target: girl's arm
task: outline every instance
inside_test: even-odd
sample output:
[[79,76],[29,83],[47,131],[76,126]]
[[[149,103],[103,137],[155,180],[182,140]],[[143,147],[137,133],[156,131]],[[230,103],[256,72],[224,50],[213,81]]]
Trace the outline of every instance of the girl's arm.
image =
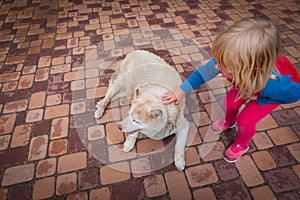
[[214,58],[211,58],[205,65],[201,66],[190,75],[179,87],[172,91],[170,91],[166,93],[162,96],[162,98],[165,102],[165,104],[168,104],[174,101],[175,101],[175,104],[178,104],[185,93],[188,93],[195,89],[205,82],[210,80],[219,74],[220,72],[216,67],[216,62]]
[[201,66],[190,75],[180,86],[181,89],[186,93],[188,93],[195,89],[201,85],[205,82],[206,82],[217,76],[220,72],[216,67],[216,63],[217,64],[214,58],[211,58],[205,65]]

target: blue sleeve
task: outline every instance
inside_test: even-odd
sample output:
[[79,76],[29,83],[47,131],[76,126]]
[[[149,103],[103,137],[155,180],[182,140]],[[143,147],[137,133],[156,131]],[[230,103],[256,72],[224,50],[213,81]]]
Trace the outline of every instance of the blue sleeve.
[[257,100],[259,105],[270,104],[284,104],[293,103],[299,100],[300,100],[300,83],[294,82],[290,79],[292,77],[289,75],[281,75],[281,77],[276,79],[269,79],[264,89],[260,91],[260,95]]
[[205,65],[201,66],[190,75],[180,86],[181,89],[186,93],[188,93],[195,89],[205,82],[206,82],[217,76],[220,72],[215,66],[217,64],[214,58],[211,58]]

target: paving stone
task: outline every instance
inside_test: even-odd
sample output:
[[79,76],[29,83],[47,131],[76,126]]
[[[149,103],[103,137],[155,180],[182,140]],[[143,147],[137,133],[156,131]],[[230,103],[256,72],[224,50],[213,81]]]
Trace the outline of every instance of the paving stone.
[[33,136],[38,136],[42,135],[47,134],[50,132],[51,122],[50,120],[42,120],[37,122],[36,122],[33,124],[31,132]]
[[[191,195],[186,178],[182,172],[174,171],[169,172],[165,173],[165,178],[170,197],[173,199],[191,199],[192,196]],[[179,191],[178,188],[181,188]]]
[[257,125],[257,131],[262,131],[270,129],[277,128],[278,126],[278,125],[274,119],[271,115],[268,115],[260,121]]
[[272,191],[268,186],[263,186],[259,187],[251,189],[251,193],[252,195],[254,200],[265,199],[275,200],[277,199],[273,192]]
[[1,189],[0,192],[0,198],[4,200],[8,199],[7,198],[7,192],[8,194],[7,189]]
[[23,163],[26,159],[28,152],[28,148],[26,147],[18,147],[20,148],[15,148],[9,151],[5,151],[0,153],[0,167],[9,166],[15,166],[15,165]]
[[265,151],[258,151],[260,152],[256,152],[252,153],[252,158],[253,156],[254,161],[260,170],[264,170],[262,171],[273,169],[277,167],[277,166],[273,158],[270,154],[269,152]]
[[[100,125],[96,126],[92,126],[88,128],[88,140],[92,141],[102,139],[105,137],[105,132],[104,127],[103,125]],[[107,135],[107,132],[106,133]]]
[[55,139],[67,137],[68,133],[69,118],[68,117],[64,117],[62,118],[56,118],[52,120],[51,130],[51,134],[50,139]]
[[99,199],[103,200],[101,199],[105,200],[109,200],[112,198],[110,198],[111,194],[110,196],[110,191],[108,187],[104,187],[102,188],[98,188],[90,191],[90,200],[101,200]]
[[57,168],[58,173],[62,173],[69,172],[81,169],[84,169],[87,165],[86,161],[87,155],[87,153],[85,152],[80,152],[78,153],[77,153],[66,155],[59,157],[58,162],[58,170]]
[[56,162],[57,164],[56,158],[48,158],[50,159],[45,159],[38,162],[36,169],[36,176],[37,178],[44,177],[52,175],[54,175],[56,171]]
[[299,194],[297,194],[297,192],[292,191],[284,194],[280,194],[278,197],[278,200],[283,200],[287,199],[290,200],[299,199]]
[[44,110],[42,109],[34,109],[36,110],[32,110],[28,111],[28,112],[26,116],[26,123],[30,123],[40,121],[43,119]]
[[17,101],[6,103],[8,104],[5,104],[3,111],[3,113],[13,113],[17,112],[24,111],[26,110],[28,105],[28,101],[25,99],[23,100]]
[[186,146],[189,146],[198,145],[202,143],[202,140],[200,135],[199,132],[201,133],[201,132],[200,128],[198,132],[197,128],[194,123],[190,123],[190,127],[188,136],[186,144]]
[[18,87],[18,89],[24,89],[31,88],[33,84],[34,79],[34,75],[32,74],[28,74],[30,75],[22,75],[19,82]]
[[250,200],[251,198],[250,194],[249,194],[245,185],[239,180],[232,180],[234,181],[225,182],[217,185],[213,187],[215,194],[217,199],[230,199],[235,200],[242,199],[244,200],[248,199]]
[[35,81],[44,81],[48,80],[49,76],[50,69],[48,68],[44,68],[40,69],[37,69],[36,73],[35,74]]
[[19,183],[27,182],[32,180],[34,176],[34,164],[27,164],[25,165],[20,165],[8,168],[6,170],[3,177],[2,182],[2,186],[7,186]]
[[15,127],[15,129],[13,133],[11,144],[11,147],[14,148],[19,146],[23,146],[28,144],[30,138],[30,134],[32,125],[30,124],[25,124],[27,125],[22,125]]
[[285,146],[277,146],[275,147],[269,151],[275,161],[278,166],[285,166],[290,165],[295,163],[295,161],[292,155]]
[[151,175],[153,176],[149,176],[144,179],[144,185],[147,196],[151,198],[160,196],[166,194],[167,190],[166,189],[166,185],[164,179],[162,175]]
[[8,65],[13,64],[23,63],[25,60],[25,56],[16,56],[12,57],[8,57],[5,63]]
[[108,144],[116,144],[123,143],[125,140],[124,133],[117,127],[116,123],[112,122],[113,123],[107,123],[106,126],[106,135]]
[[84,102],[75,102],[77,103],[72,103],[71,106],[71,114],[73,115],[86,112],[86,106]]
[[145,197],[145,193],[142,181],[140,180],[136,180],[132,179],[134,180],[130,180],[112,185],[111,192],[111,198],[114,199],[122,199],[126,200],[135,199],[144,199]]
[[148,158],[147,157],[145,158],[135,159],[131,161],[130,165],[131,167],[131,172],[134,178],[139,178],[150,174],[152,170],[151,169],[150,162]]
[[164,173],[171,170],[175,170],[176,168],[174,162],[174,148],[170,149],[167,149],[165,152],[154,154],[148,157],[150,162],[151,168],[154,171],[159,171],[162,173]]
[[4,83],[2,88],[2,92],[5,92],[12,91],[16,90],[18,82],[7,82],[9,83]]
[[296,160],[299,162],[300,160],[300,143],[294,143],[296,144],[292,144],[287,147],[288,149]]
[[13,131],[14,125],[16,118],[16,114],[7,114],[9,115],[4,115],[0,116],[0,132],[1,136],[3,134],[11,133]]
[[197,187],[207,185],[214,183],[218,181],[218,177],[212,165],[210,164],[204,164],[197,166],[186,169],[186,173],[190,187]]
[[47,90],[48,84],[48,82],[46,81],[40,81],[38,82],[37,80],[36,83],[35,81],[32,89],[34,93],[35,92],[43,91]]
[[86,169],[79,172],[78,177],[78,189],[80,190],[84,190],[94,188],[98,185],[99,179],[99,170],[96,168],[89,168],[91,169]]
[[42,56],[44,57],[40,57],[38,63],[38,67],[40,68],[50,66],[51,60],[51,56]]
[[291,127],[298,136],[299,138],[300,136],[300,125],[298,124],[292,126]]
[[198,153],[196,149],[197,148],[191,147],[190,148],[186,148],[185,151],[185,158],[186,166],[191,166],[196,164],[200,164],[200,158]]
[[85,192],[77,192],[79,193],[72,194],[67,197],[67,200],[75,200],[79,199],[84,200],[88,200],[88,194]]
[[238,170],[232,164],[228,163],[227,162],[223,160],[219,160],[214,163],[214,167],[219,176],[221,180],[227,181],[228,180],[233,179],[239,176]]
[[61,140],[57,140],[50,142],[49,149],[49,156],[56,156],[65,154],[67,151],[68,142],[67,139],[59,139]]
[[13,73],[1,74],[0,75],[0,82],[3,83],[11,81],[14,81],[19,80],[20,76],[20,72],[11,72]]
[[266,181],[268,181],[270,186],[274,192],[279,193],[277,192],[289,191],[300,187],[300,185],[299,180],[295,174],[292,169],[288,168],[280,168],[282,169],[277,169],[266,172],[265,175]]
[[69,105],[67,104],[64,104],[55,106],[48,107],[46,108],[45,113],[45,114],[44,118],[47,119],[55,118],[60,117],[67,116],[69,113]]
[[216,200],[216,197],[213,190],[211,189],[213,188],[205,187],[207,188],[199,189],[194,191],[193,194],[194,199],[203,199]]
[[284,126],[292,124],[294,124],[299,121],[299,117],[295,111],[291,109],[287,110],[281,110],[272,112],[272,116],[273,116],[280,126]]
[[107,87],[99,87],[97,88],[92,88],[87,90],[87,98],[90,99],[103,98],[105,96],[107,89]]
[[72,89],[70,89],[71,85],[70,87],[70,82],[62,82],[60,83],[50,83],[48,86],[48,94],[63,93],[68,92]]
[[292,129],[288,127],[282,127],[277,129],[271,130],[267,132],[270,137],[272,140],[276,145],[280,145],[289,143],[297,141],[299,141],[299,139]]
[[261,184],[265,181],[264,180],[258,169],[256,168],[255,164],[251,158],[250,156],[244,156],[238,161],[240,162],[236,162],[236,166],[240,173],[247,186],[253,186]]
[[300,175],[300,165],[294,165],[293,168],[294,171],[298,177],[299,179]]
[[137,154],[134,148],[131,152],[124,152],[123,150],[123,146],[121,145],[112,145],[114,146],[109,146],[108,149],[109,160],[110,162],[114,162],[126,160],[134,158],[138,157],[137,156]]
[[120,162],[118,163],[109,165],[101,167],[100,170],[100,176],[101,184],[105,185],[108,184],[120,182],[131,179],[130,178],[130,171],[129,164],[126,162]]
[[196,125],[196,126],[200,126],[209,125],[211,122],[209,117],[206,112],[200,112],[198,113],[194,113],[192,116],[194,121]]
[[7,149],[9,147],[11,135],[2,135],[4,136],[0,136],[0,151],[3,150]]
[[18,184],[10,186],[10,188],[8,192],[8,199],[12,198],[13,199],[31,199],[32,187],[33,186],[29,183],[25,183],[21,184]]
[[29,109],[31,109],[42,108],[44,105],[46,96],[46,92],[40,92],[32,94],[30,100],[29,105]]
[[56,193],[57,195],[61,195],[74,192],[76,189],[77,177],[76,173],[70,173],[68,174],[64,174],[57,177],[56,184]]
[[144,140],[138,140],[136,144],[138,153],[140,155],[149,155],[155,153],[163,152],[164,150],[164,145],[162,140],[142,139]]
[[37,160],[42,159],[46,157],[47,151],[48,136],[46,135],[41,135],[43,136],[38,136],[31,139],[29,152],[28,156],[28,160]]
[[267,134],[263,132],[259,132],[255,134],[253,138],[253,141],[257,147],[257,148],[261,150],[266,149],[273,147],[273,144],[271,140],[268,135],[269,134]]
[[33,194],[32,198],[35,199],[42,199],[49,198],[53,196],[55,191],[55,178],[53,177],[49,177],[41,179],[40,179],[35,182],[34,185],[33,190]]
[[221,142],[217,142],[215,143],[209,143],[200,145],[198,148],[199,153],[201,158],[206,162],[214,160],[217,160],[223,158],[223,155],[225,151],[225,147],[223,143]]

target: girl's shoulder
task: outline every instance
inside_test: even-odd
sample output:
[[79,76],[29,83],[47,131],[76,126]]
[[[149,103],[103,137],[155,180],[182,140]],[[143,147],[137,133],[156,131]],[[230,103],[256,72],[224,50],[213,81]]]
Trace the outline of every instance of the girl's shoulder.
[[291,75],[291,79],[292,81],[300,83],[300,77],[298,72],[294,65],[282,54],[280,53],[278,56],[275,64],[276,68],[281,75]]

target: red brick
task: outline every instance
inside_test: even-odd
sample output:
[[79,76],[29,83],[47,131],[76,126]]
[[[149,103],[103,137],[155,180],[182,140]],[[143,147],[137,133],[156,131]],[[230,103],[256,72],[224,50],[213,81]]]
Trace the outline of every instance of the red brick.
[[87,153],[85,152],[80,152],[78,153],[77,153],[66,155],[59,157],[58,162],[58,170],[57,168],[58,173],[62,173],[74,171],[81,169],[84,169],[87,165]]
[[11,133],[13,130],[16,118],[16,114],[10,114],[8,115],[4,115],[0,116],[0,135],[3,134]]
[[90,200],[108,200],[112,199],[110,197],[110,191],[108,187],[104,187],[102,188],[98,188],[90,191]]
[[259,187],[251,189],[251,193],[253,197],[254,200],[266,199],[271,200],[275,200],[277,199],[273,192],[272,191],[268,186],[262,186],[260,187]]
[[46,178],[37,180],[34,184],[33,191],[33,199],[42,199],[49,198],[53,196],[55,191],[55,178],[53,177],[50,177]]
[[65,116],[69,114],[69,107],[71,107],[67,104],[63,104],[61,105],[54,106],[50,107],[47,107],[45,111],[45,119],[49,119],[54,118]]
[[197,187],[206,185],[214,183],[218,181],[218,177],[215,171],[213,166],[210,164],[202,164],[204,165],[200,165],[186,169],[186,173],[189,183],[190,186],[193,187]]
[[173,171],[165,173],[165,178],[167,186],[168,191],[171,198],[173,200],[191,199],[192,197],[187,181],[183,172],[179,172],[176,170],[177,171]]
[[193,194],[195,200],[198,199],[216,200],[216,197],[213,190],[211,188],[207,187],[205,188],[199,189],[194,191]]
[[129,164],[126,162],[120,162],[118,163],[104,166],[100,168],[100,176],[101,184],[103,184],[103,185],[115,183],[127,180],[131,179],[130,178],[130,171]]
[[167,190],[166,189],[166,185],[164,179],[162,175],[151,175],[153,176],[146,177],[144,180],[144,185],[146,192],[146,193],[149,198],[156,197],[166,194]]
[[56,193],[57,195],[61,195],[71,193],[75,191],[76,189],[77,177],[76,173],[71,173],[67,174],[64,174],[57,177],[56,186]]
[[245,182],[245,184],[249,187],[255,186],[260,184],[264,183],[264,180],[261,174],[253,161],[250,156],[246,155],[242,157],[241,158],[237,163],[236,161],[236,166],[241,176]]

